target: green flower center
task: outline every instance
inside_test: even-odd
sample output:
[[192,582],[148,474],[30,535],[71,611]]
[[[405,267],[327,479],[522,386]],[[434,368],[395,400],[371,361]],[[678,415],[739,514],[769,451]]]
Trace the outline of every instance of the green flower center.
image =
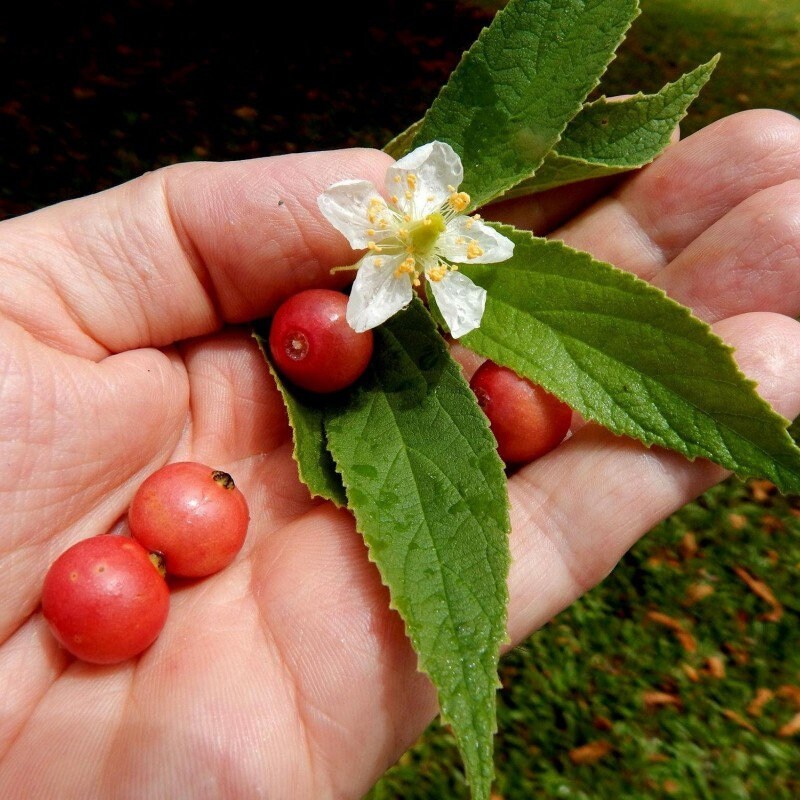
[[415,254],[424,256],[429,253],[435,244],[438,238],[446,229],[446,224],[443,215],[439,212],[434,212],[423,219],[414,223],[409,227],[408,232],[409,238]]

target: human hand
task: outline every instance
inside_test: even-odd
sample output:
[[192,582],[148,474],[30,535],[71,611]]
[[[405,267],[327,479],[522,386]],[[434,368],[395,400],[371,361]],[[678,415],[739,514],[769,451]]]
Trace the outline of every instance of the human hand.
[[[337,286],[348,276],[328,269],[353,259],[348,244],[318,215],[316,195],[336,180],[358,177],[381,184],[388,157],[369,151],[347,151],[214,165],[183,165],[144,176],[119,188],[2,223],[0,242],[0,332],[4,364],[0,400],[5,521],[0,561],[0,797],[326,798],[360,796],[417,736],[435,712],[435,693],[423,675],[349,514],[310,497],[297,479],[282,403],[244,323],[272,312],[283,298],[310,286]],[[577,214],[597,186],[568,188],[496,208],[498,217],[552,235],[652,281],[714,325],[766,398],[786,417],[800,412],[800,250],[800,122],[776,112],[750,112],[731,117],[670,148],[662,158]],[[137,660],[105,668],[73,661],[56,645],[36,608],[46,567],[72,542],[119,527],[131,497],[143,478],[168,460],[198,460],[231,472],[248,499],[252,519],[247,544],[232,566],[208,579],[175,587],[169,621],[157,642]],[[510,480],[513,532],[509,631],[517,642],[601,579],[642,533],[724,476],[719,467],[628,441],[588,424],[548,456],[519,470]]]

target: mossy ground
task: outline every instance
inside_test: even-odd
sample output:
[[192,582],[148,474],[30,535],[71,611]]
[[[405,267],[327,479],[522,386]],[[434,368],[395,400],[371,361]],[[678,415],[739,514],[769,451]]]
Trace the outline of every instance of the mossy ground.
[[[667,797],[690,798],[794,798],[800,796],[800,736],[789,733],[800,710],[800,592],[800,498],[782,498],[765,482],[729,481],[671,517],[631,551],[612,576],[509,655],[502,664],[496,787],[497,798],[568,797],[580,800]],[[452,739],[447,732],[433,725],[419,744],[402,758],[372,793],[373,800],[468,797]]]
[[[792,734],[792,721],[800,711],[800,503],[776,495],[767,484],[730,481],[673,516],[636,546],[610,578],[503,660],[497,748],[497,798],[794,798],[800,796],[800,734]],[[217,160],[358,145],[378,146],[422,114],[460,55],[492,15],[484,4],[387,0],[360,14],[332,3],[314,12],[314,26],[307,25],[309,9],[299,3],[281,6],[289,23],[266,30],[253,22],[251,6],[234,0],[210,15],[200,0],[65,4],[51,1],[18,8],[0,23],[0,68],[5,79],[0,94],[0,217],[103,188],[162,165],[189,159]],[[800,0],[643,0],[643,12],[602,86],[608,94],[653,90],[719,51],[724,54],[720,66],[682,127],[685,135],[728,113],[762,105],[800,113]],[[374,800],[466,798],[468,794],[449,733],[434,726],[371,793]]]

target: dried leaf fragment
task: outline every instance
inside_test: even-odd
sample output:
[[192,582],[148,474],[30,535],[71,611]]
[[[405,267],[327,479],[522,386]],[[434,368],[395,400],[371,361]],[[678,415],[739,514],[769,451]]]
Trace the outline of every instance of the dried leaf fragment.
[[570,750],[568,755],[573,764],[577,765],[594,764],[607,755],[613,750],[613,745],[606,740],[601,739],[586,744],[580,747]]
[[729,642],[724,642],[722,645],[723,648],[737,664],[742,665],[748,664],[750,661],[750,655],[748,651],[742,647],[737,646]]
[[744,515],[736,513],[732,513],[728,515],[728,519],[729,523],[734,530],[740,530],[744,528],[747,524],[747,519]]
[[724,660],[718,656],[711,656],[706,659],[706,670],[707,674],[716,679],[723,679],[726,675]]
[[667,706],[673,706],[677,708],[682,708],[682,702],[679,696],[665,692],[657,691],[648,691],[643,693],[643,700],[646,708],[650,710]]
[[714,587],[706,583],[696,583],[690,585],[687,589],[684,605],[691,606],[701,601],[714,594]]
[[697,650],[697,645],[695,639],[689,632],[685,630],[683,623],[677,619],[658,611],[651,611],[646,614],[648,619],[667,628],[673,632],[676,638],[686,652],[693,653]]
[[762,688],[758,688],[753,699],[747,707],[747,712],[752,716],[760,716],[764,707],[774,696],[774,692],[767,688]]
[[683,625],[680,621],[661,612],[655,611],[650,611],[646,614],[648,619],[669,629],[676,632],[684,630]]
[[791,737],[800,732],[800,713],[798,713],[787,723],[778,730],[778,735],[782,737]]
[[696,683],[700,681],[700,676],[696,668],[688,664],[684,663],[681,665],[684,672],[687,677],[691,682]]
[[800,708],[800,687],[789,685],[783,685],[777,689],[775,693],[777,697],[788,700],[793,703],[794,703],[797,708]]
[[756,728],[739,713],[731,709],[723,709],[723,715],[730,720],[739,726],[753,733],[757,732]]
[[777,599],[767,584],[751,575],[748,571],[736,565],[733,569],[735,573],[748,587],[754,594],[771,606],[772,610],[763,616],[764,621],[777,622],[783,617],[783,606]]
[[774,515],[766,514],[761,519],[761,528],[767,533],[772,533],[783,530],[785,526],[782,520]]
[[752,497],[758,502],[764,502],[769,499],[770,496],[775,493],[776,489],[775,485],[770,480],[750,480],[748,483]]
[[696,556],[699,548],[694,533],[690,531],[685,533],[678,547],[678,551],[681,557],[684,561],[688,561]]

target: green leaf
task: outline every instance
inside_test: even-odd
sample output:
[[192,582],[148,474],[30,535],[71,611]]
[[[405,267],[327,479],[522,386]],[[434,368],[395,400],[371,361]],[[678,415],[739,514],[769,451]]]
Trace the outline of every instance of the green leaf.
[[326,401],[285,383],[271,362],[267,339],[267,329],[263,323],[258,323],[252,335],[256,340],[283,399],[293,433],[294,445],[293,456],[298,466],[299,477],[307,486],[312,496],[318,496],[331,501],[339,508],[346,504],[344,488],[327,448],[323,422],[323,405]]
[[470,194],[475,207],[495,198],[535,172],[602,75],[638,11],[638,0],[513,0],[494,19],[463,58],[425,116],[414,140],[415,147],[433,140],[447,141],[461,157],[466,175],[460,189]]
[[375,353],[364,384],[343,409],[331,409],[326,419],[327,442],[347,490],[348,505],[390,592],[393,607],[399,610],[419,659],[419,668],[430,676],[438,691],[442,718],[452,725],[475,797],[488,799],[493,775],[492,740],[496,728],[495,713],[496,672],[500,644],[506,640],[506,580],[509,562],[506,478],[486,421],[465,381],[421,303],[417,301],[375,331]]
[[688,310],[642,280],[555,241],[534,238],[531,234],[500,225],[496,228],[515,242],[515,252],[511,260],[495,265],[463,265],[463,272],[489,292],[481,327],[461,339],[464,345],[544,386],[582,414],[617,433],[675,450],[691,458],[703,456],[745,477],[766,476],[786,492],[800,492],[800,452],[787,433],[787,423],[755,392],[755,384],[739,372],[729,348]]
[[499,199],[503,200],[526,196],[576,182],[597,178],[606,177],[630,171],[631,167],[589,162],[585,160],[562,156],[552,151],[534,176],[522,182],[505,193]]
[[611,175],[639,168],[653,161],[669,144],[671,135],[711,75],[720,58],[716,57],[651,95],[638,94],[621,101],[610,101],[604,97],[586,105],[569,125],[555,150],[551,151],[535,174],[506,193],[503,199],[526,195],[582,180]]

